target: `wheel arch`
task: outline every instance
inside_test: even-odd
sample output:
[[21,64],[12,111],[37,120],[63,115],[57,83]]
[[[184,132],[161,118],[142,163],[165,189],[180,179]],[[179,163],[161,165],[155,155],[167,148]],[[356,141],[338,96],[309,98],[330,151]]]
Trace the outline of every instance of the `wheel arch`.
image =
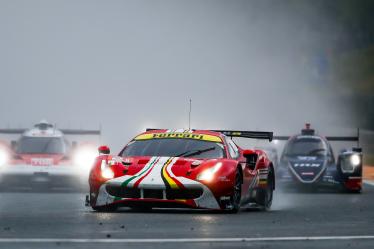
[[269,170],[269,175],[271,171],[271,174],[273,175],[271,175],[273,183],[273,190],[275,190],[276,183],[275,180],[275,172],[274,167],[272,162],[270,162],[268,166],[270,171]]
[[239,170],[241,177],[241,183],[242,185],[244,181],[243,176],[243,170],[240,164],[238,164],[236,168],[236,170]]

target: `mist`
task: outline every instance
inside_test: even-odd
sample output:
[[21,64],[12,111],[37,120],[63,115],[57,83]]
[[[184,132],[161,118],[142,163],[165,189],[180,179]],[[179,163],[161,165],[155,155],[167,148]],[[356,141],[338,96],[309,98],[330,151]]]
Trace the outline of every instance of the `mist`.
[[326,133],[330,132],[339,133],[339,129],[353,131],[357,127],[351,103],[342,98],[335,86],[328,83],[315,60],[333,46],[337,23],[321,5],[291,3],[284,4],[279,1],[35,1],[0,1],[0,85],[0,127],[27,127],[44,118],[62,128],[102,128],[102,141],[117,151],[133,137],[147,127],[166,128],[188,128],[189,99],[192,99],[192,128],[215,129],[269,130],[288,135],[297,132],[306,121]]

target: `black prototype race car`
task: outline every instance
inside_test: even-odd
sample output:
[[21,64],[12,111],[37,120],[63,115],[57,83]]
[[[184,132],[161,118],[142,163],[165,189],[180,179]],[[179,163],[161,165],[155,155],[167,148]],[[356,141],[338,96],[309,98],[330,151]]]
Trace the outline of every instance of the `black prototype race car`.
[[288,186],[312,189],[320,187],[327,187],[341,189],[348,192],[360,193],[362,188],[362,149],[357,147],[347,150],[342,150],[335,159],[330,141],[336,141],[347,142],[352,141],[359,142],[359,136],[355,137],[324,137],[316,134],[314,130],[310,128],[310,124],[306,124],[306,128],[302,130],[300,134],[291,137],[285,136],[274,136],[274,139],[281,140],[287,140],[283,151],[280,158],[279,166],[277,172],[278,183],[284,185]]

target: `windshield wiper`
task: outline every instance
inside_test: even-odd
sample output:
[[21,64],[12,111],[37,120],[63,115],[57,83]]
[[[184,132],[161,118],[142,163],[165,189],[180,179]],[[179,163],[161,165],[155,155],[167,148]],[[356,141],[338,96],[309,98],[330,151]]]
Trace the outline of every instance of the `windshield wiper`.
[[181,156],[187,157],[195,155],[198,155],[203,153],[206,152],[213,150],[217,149],[215,148],[217,147],[210,147],[206,149],[196,150],[192,150],[186,151],[175,156],[176,157],[183,157]]

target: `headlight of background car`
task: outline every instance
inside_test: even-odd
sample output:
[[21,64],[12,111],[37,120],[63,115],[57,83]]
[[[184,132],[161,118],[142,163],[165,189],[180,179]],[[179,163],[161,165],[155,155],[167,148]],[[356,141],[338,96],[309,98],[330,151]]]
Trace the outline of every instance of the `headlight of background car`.
[[343,173],[353,173],[357,167],[361,164],[361,158],[359,154],[346,154],[341,156],[340,165],[341,169]]
[[351,164],[356,167],[357,166],[361,163],[361,159],[359,155],[355,154],[353,154],[350,158]]
[[5,150],[0,148],[0,167],[3,166],[8,163],[9,159],[9,155],[8,154]]
[[209,181],[213,180],[214,174],[221,168],[222,164],[223,163],[219,162],[212,167],[205,170],[201,173],[199,175],[198,174],[196,179],[202,181]]
[[78,166],[88,170],[93,164],[95,160],[95,159],[98,155],[97,151],[95,149],[91,148],[82,148],[77,150],[73,158],[74,164],[78,165]]

